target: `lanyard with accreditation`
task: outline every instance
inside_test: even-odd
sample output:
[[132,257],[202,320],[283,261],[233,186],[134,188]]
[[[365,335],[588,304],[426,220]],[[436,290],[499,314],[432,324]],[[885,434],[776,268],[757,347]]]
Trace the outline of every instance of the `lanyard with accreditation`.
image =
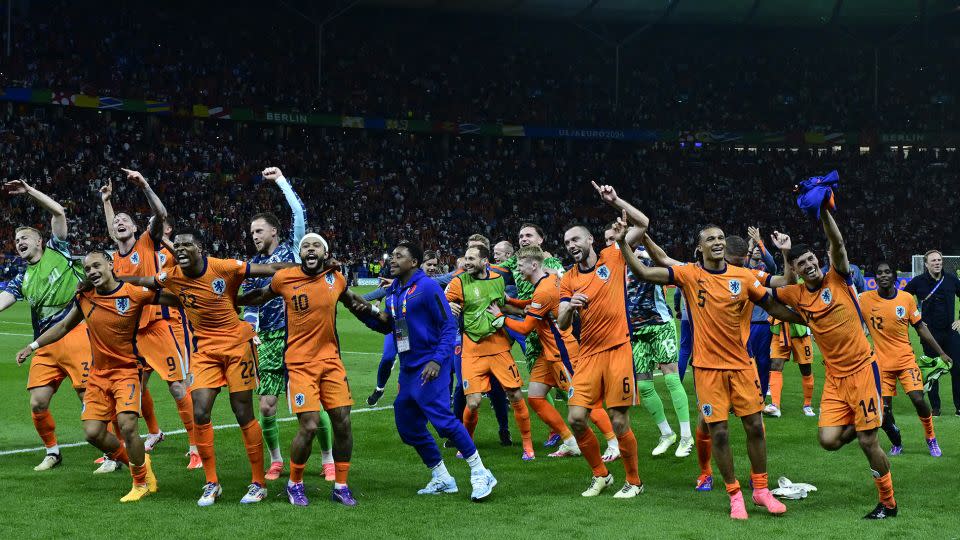
[[410,339],[409,330],[406,319],[407,309],[407,301],[409,297],[416,289],[416,284],[405,291],[403,295],[400,310],[401,317],[398,317],[397,310],[397,305],[400,295],[399,293],[395,294],[390,305],[391,316],[394,321],[395,330],[394,331],[396,344],[398,353],[408,352],[410,349]]

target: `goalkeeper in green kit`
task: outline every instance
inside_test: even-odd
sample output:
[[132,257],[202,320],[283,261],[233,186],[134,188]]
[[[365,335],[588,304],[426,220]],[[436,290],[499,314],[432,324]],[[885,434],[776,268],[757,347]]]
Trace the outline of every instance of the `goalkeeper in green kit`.
[[[532,332],[525,337],[508,330],[510,337],[520,343],[524,354],[523,363],[526,367],[529,374],[542,349],[536,331]],[[518,260],[515,254],[499,265],[512,272],[517,289],[517,300],[531,300],[535,287],[521,275],[518,269]],[[544,240],[543,230],[537,225],[530,223],[523,223],[518,234],[518,243],[521,248],[531,246],[541,247]],[[546,272],[562,276],[564,269],[560,260],[547,254],[542,266]],[[551,447],[555,446],[561,442],[559,434],[551,432],[544,446]],[[553,406],[554,398],[548,394],[547,399]]]

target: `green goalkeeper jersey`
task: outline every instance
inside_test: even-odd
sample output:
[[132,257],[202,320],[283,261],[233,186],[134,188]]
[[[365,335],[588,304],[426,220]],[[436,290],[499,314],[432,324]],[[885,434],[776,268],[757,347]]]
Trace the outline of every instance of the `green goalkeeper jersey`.
[[35,338],[61,319],[74,300],[78,284],[84,276],[81,262],[72,260],[68,243],[53,236],[47,243],[39,261],[29,265],[12,280],[6,283],[3,290],[13,295],[18,300],[25,300],[30,304],[32,323]]
[[499,330],[493,326],[494,317],[486,310],[492,302],[503,306],[505,289],[505,283],[503,277],[493,272],[488,272],[488,279],[476,278],[468,273],[464,273],[457,275],[448,287],[448,292],[456,289],[458,284],[461,290],[454,293],[454,297],[462,295],[462,319],[464,333],[475,343]]

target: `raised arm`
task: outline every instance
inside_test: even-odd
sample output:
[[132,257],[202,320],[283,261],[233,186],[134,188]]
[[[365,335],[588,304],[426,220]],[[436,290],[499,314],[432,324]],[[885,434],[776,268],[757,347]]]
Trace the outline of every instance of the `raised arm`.
[[163,235],[164,222],[167,217],[167,210],[159,198],[153,191],[149,184],[140,172],[128,169],[120,169],[126,174],[126,178],[140,188],[146,197],[153,216],[150,226],[149,232],[151,237],[155,241],[159,241]]
[[138,286],[149,288],[155,290],[161,288],[154,276],[148,276],[144,277],[123,275],[124,276],[117,276],[117,279],[123,282]]
[[782,275],[771,276],[770,286],[774,288],[783,287],[797,282],[797,277],[789,260],[789,252],[792,246],[791,236],[775,231],[771,236],[772,243],[781,251],[784,262],[784,270]]
[[116,243],[117,239],[113,224],[115,216],[114,210],[112,206],[112,179],[108,179],[107,183],[99,188],[106,225],[109,237]]
[[16,358],[18,365],[22,365],[25,360],[39,348],[55,342],[62,338],[83,320],[82,314],[75,304],[65,317],[48,329],[34,341],[19,351]]
[[291,244],[294,248],[295,254],[295,258],[299,263],[299,244],[306,232],[306,225],[305,208],[300,198],[293,189],[291,184],[283,175],[281,170],[276,167],[268,167],[261,172],[265,179],[274,181],[281,190],[287,203],[291,210],[292,233],[291,238]]
[[658,284],[670,284],[671,274],[669,269],[661,267],[651,267],[644,265],[634,253],[632,247],[627,243],[626,234],[627,227],[626,216],[626,211],[623,211],[623,216],[614,223],[613,230],[615,238],[628,266],[636,278],[642,281]]
[[654,241],[648,234],[644,234],[643,243],[654,264],[661,267],[665,267],[676,266],[682,264],[681,262],[668,256],[664,250],[657,244]]
[[831,265],[841,274],[845,276],[850,276],[850,267],[848,257],[842,236],[830,210],[825,205],[820,211],[821,222],[829,244],[829,250]]
[[808,323],[797,313],[789,309],[783,304],[769,295],[759,302],[760,307],[776,319],[790,323],[794,323],[804,325]]
[[25,194],[32,198],[45,210],[51,214],[51,231],[54,236],[61,240],[66,240],[68,236],[68,231],[65,210],[62,205],[47,195],[27,184],[23,179],[6,182],[3,187],[6,192],[12,195]]
[[609,205],[623,212],[628,223],[640,229],[641,233],[645,232],[649,225],[649,219],[645,214],[628,202],[619,197],[613,187],[608,185],[599,186],[596,182],[592,181],[593,188],[599,193],[602,200]]

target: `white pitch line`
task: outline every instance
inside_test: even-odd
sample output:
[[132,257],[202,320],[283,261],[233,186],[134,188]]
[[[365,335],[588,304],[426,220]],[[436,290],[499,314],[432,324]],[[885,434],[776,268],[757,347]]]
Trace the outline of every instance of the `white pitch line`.
[[[27,453],[31,453],[45,450],[45,447],[35,447],[33,448],[25,448],[12,450],[0,451],[0,456]],[[372,412],[393,409],[393,405],[387,406],[375,407],[351,410],[351,414],[355,414],[367,412]],[[68,448],[84,446],[88,445],[87,441],[75,443],[59,444],[59,448]],[[217,425],[212,428],[215,430],[230,429],[240,427],[235,423],[229,424]],[[163,432],[165,436],[170,435],[186,434],[186,429],[180,429],[176,430]],[[277,418],[277,422],[287,422],[297,420],[296,416]]]

